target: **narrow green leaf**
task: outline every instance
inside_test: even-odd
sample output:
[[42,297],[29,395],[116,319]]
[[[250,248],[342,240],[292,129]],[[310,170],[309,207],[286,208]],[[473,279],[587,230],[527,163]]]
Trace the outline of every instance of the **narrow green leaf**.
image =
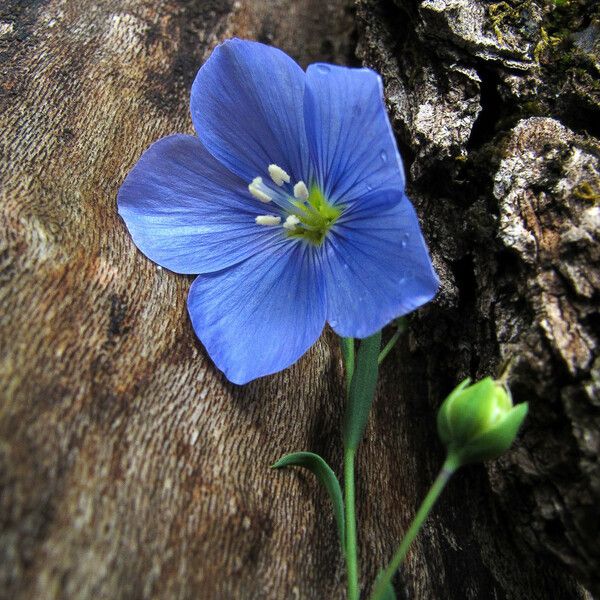
[[314,453],[308,452],[296,452],[284,456],[271,466],[275,469],[291,466],[298,466],[306,468],[312,472],[326,489],[332,502],[342,549],[345,553],[345,530],[344,507],[342,492],[339,482],[333,471],[322,457]]
[[354,374],[351,383],[344,423],[344,444],[347,449],[356,450],[363,435],[368,418],[376,387],[378,372],[378,359],[381,342],[381,331],[362,341],[357,352]]

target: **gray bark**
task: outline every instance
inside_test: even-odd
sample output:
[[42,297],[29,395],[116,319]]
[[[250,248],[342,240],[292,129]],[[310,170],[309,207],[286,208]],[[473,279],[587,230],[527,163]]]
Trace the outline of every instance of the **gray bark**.
[[[507,529],[523,552],[574,573],[594,590],[599,591],[600,412],[598,342],[598,293],[600,289],[600,149],[598,141],[600,116],[600,35],[598,6],[591,2],[504,2],[494,4],[477,0],[358,1],[362,58],[384,75],[390,109],[410,162],[411,194],[418,205],[444,285],[436,304],[412,328],[413,345],[426,357],[427,370],[437,382],[494,373],[505,359],[515,361],[510,381],[516,401],[530,401],[530,414],[518,447],[504,459],[487,466],[486,477]],[[437,384],[427,395],[433,406],[443,394]],[[534,592],[521,590],[522,597],[537,597]]]

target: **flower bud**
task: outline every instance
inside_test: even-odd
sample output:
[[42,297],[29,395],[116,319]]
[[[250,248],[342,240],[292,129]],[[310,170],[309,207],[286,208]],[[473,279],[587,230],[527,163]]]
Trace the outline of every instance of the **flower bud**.
[[511,446],[528,411],[528,403],[522,403],[513,407],[511,395],[504,382],[494,381],[491,377],[487,377],[472,385],[470,379],[466,379],[453,390],[443,403],[438,413],[437,422],[439,437],[446,446],[449,454],[455,458],[459,464],[463,464],[497,458]]

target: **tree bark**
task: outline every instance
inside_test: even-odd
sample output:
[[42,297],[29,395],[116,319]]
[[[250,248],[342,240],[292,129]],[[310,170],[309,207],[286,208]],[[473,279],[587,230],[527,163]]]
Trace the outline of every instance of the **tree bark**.
[[[511,383],[517,401],[530,400],[532,412],[520,442],[506,458],[485,467],[470,467],[458,475],[418,539],[396,584],[399,598],[585,598],[571,574],[598,590],[599,420],[597,338],[598,259],[596,198],[600,190],[597,103],[597,28],[572,12],[574,65],[551,78],[553,42],[537,47],[553,11],[531,2],[501,18],[476,0],[358,1],[355,16],[351,0],[301,1],[80,0],[13,0],[0,9],[1,124],[0,351],[0,598],[143,598],[344,598],[344,572],[329,500],[310,475],[297,471],[273,472],[267,467],[285,452],[315,450],[341,473],[340,434],[343,380],[336,338],[327,330],[314,348],[291,369],[240,388],[229,384],[214,367],[189,325],[184,301],[191,279],[160,269],[137,252],[116,212],[116,190],[149,143],[172,132],[192,132],[188,106],[192,78],[217,42],[235,35],[277,45],[304,65],[319,60],[353,65],[357,31],[360,35],[360,57],[384,74],[387,97],[411,179],[411,192],[444,285],[437,301],[411,319],[409,333],[384,367],[374,410],[359,457],[357,483],[361,567],[365,593],[400,539],[444,456],[435,435],[435,409],[461,376],[494,373],[504,358],[516,357]],[[469,39],[464,10],[485,30],[485,43]],[[539,103],[535,117],[523,111],[529,102]]]
[[[530,401],[530,413],[519,444],[505,457],[481,470],[480,484],[496,493],[493,511],[480,511],[482,492],[463,503],[465,527],[473,529],[482,560],[506,597],[575,597],[574,589],[555,590],[525,577],[531,557],[544,570],[572,572],[596,592],[600,591],[599,565],[600,501],[600,413],[598,339],[598,302],[600,287],[600,144],[600,28],[598,3],[526,1],[491,3],[478,0],[359,0],[360,56],[384,76],[389,107],[411,170],[409,193],[418,206],[443,284],[438,300],[411,324],[411,350],[402,356],[408,382],[400,385],[404,396],[415,399],[414,372],[420,367],[430,386],[420,397],[433,409],[450,385],[466,376],[477,377],[498,372],[503,361],[514,360],[510,382],[516,401]],[[456,567],[449,546],[462,547],[464,541],[439,541],[449,566],[459,580],[465,574]],[[516,555],[522,554],[524,563],[507,568],[508,537],[514,537]],[[419,444],[409,441],[405,451],[413,455]],[[457,581],[464,598],[471,583]],[[453,507],[450,500],[440,512]]]

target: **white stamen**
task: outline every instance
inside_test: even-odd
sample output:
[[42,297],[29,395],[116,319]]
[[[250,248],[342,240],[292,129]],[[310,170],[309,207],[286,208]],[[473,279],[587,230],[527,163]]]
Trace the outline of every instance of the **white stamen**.
[[309,198],[309,193],[306,184],[302,181],[300,181],[294,185],[294,196],[296,199],[305,200]]
[[263,203],[269,203],[272,199],[269,195],[264,192],[260,187],[263,183],[261,177],[256,177],[248,186],[248,190],[252,195]]
[[290,181],[290,177],[288,173],[276,164],[270,164],[268,167],[268,171],[272,180],[279,186],[282,186],[284,182],[289,183]]
[[300,223],[300,219],[297,216],[293,215],[289,215],[286,219],[283,225],[284,228],[289,230],[293,229]]
[[269,226],[279,225],[281,222],[281,217],[277,216],[265,215],[260,216],[256,216],[255,221],[258,225]]

